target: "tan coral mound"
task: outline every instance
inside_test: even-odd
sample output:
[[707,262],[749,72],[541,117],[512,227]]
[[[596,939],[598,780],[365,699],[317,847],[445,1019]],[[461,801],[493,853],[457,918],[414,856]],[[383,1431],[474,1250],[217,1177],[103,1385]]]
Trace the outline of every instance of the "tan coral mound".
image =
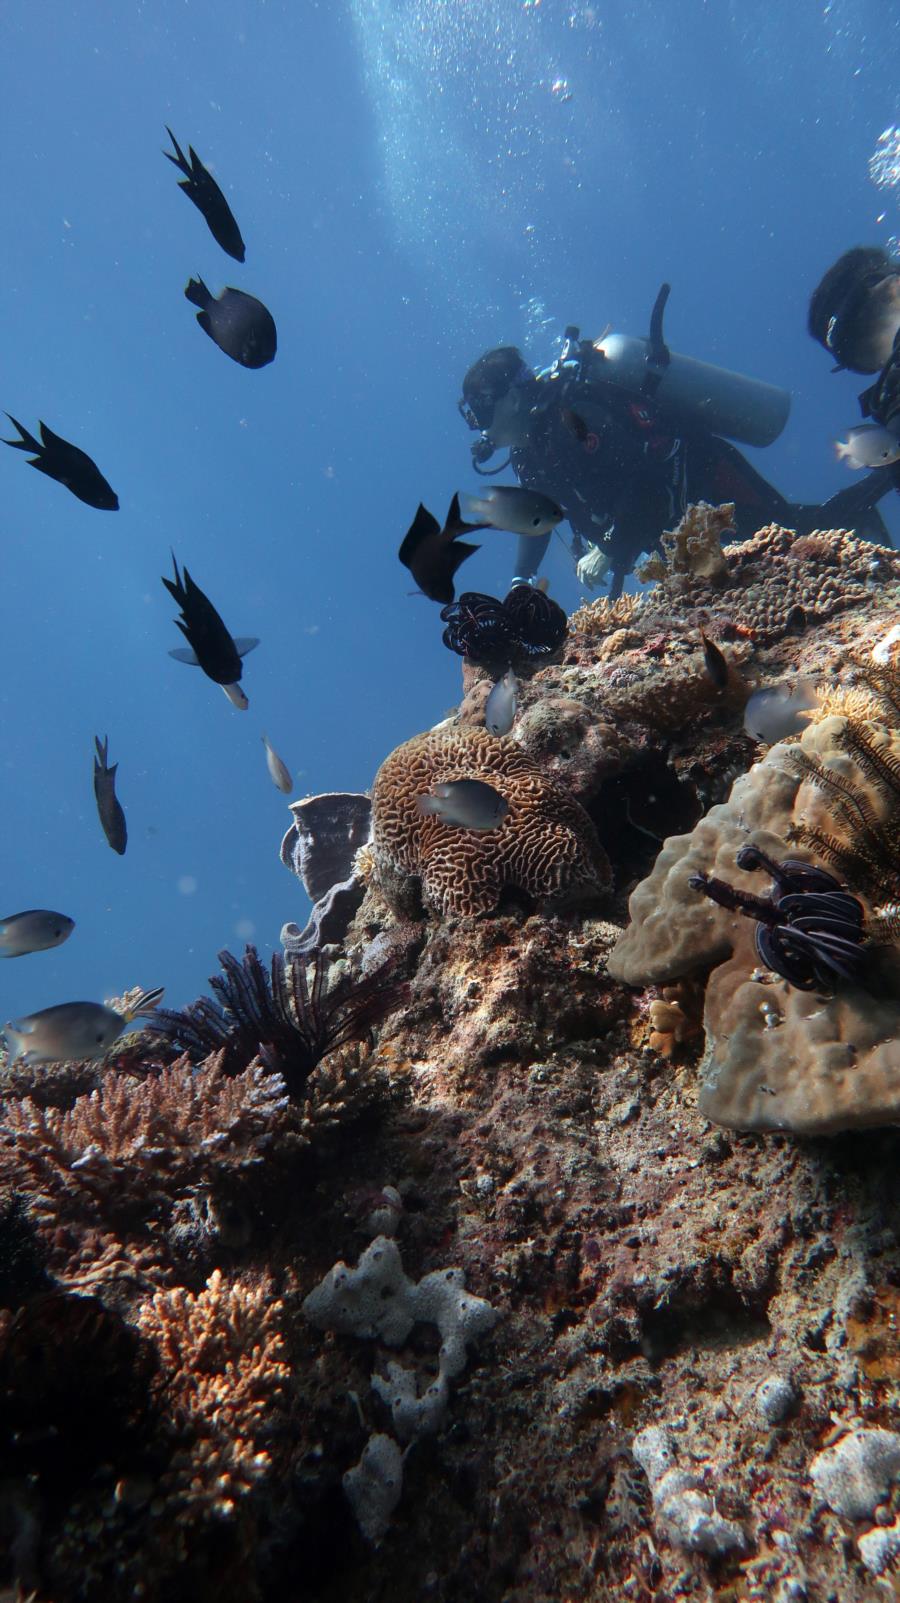
[[[491,736],[484,730],[444,728],[418,736],[393,751],[380,767],[373,789],[373,851],[380,888],[390,901],[403,901],[411,876],[421,881],[422,900],[440,916],[470,916],[493,912],[505,887],[513,887],[544,904],[559,905],[593,897],[609,886],[610,870],[590,819],[568,791],[552,780],[508,741]],[[435,816],[421,816],[416,800],[437,784],[465,778],[485,780],[506,798],[510,809],[496,830],[480,832],[448,826]]]
[[727,571],[713,579],[692,568],[655,567],[652,576],[660,575],[660,583],[646,595],[640,617],[648,622],[658,616],[667,622],[675,612],[700,610],[715,614],[759,642],[775,639],[792,627],[801,627],[850,609],[865,607],[881,599],[885,585],[900,575],[900,554],[840,530],[818,530],[806,537],[774,524],[760,529],[751,539],[732,543],[722,549]]
[[[799,747],[780,743],[735,784],[727,803],[713,807],[690,834],[667,839],[650,876],[637,887],[630,900],[631,923],[609,959],[609,973],[629,984],[664,983],[710,965],[716,965],[707,985],[704,1018],[708,1050],[701,1069],[700,1109],[715,1122],[737,1129],[784,1129],[807,1135],[889,1123],[900,1118],[900,986],[892,953],[873,954],[871,982],[866,988],[841,981],[832,997],[796,989],[764,967],[756,954],[754,921],[717,905],[688,886],[691,875],[704,872],[765,896],[770,888],[764,875],[742,873],[734,861],[739,848],[751,842],[777,860],[812,855],[789,843],[805,830],[835,826],[820,785],[801,766],[797,749],[814,768],[822,765],[866,795],[873,815],[889,821],[895,803],[882,787],[866,779],[844,747],[845,719],[830,717],[805,730]],[[900,731],[880,728],[880,739],[900,762]],[[858,896],[862,888],[848,872],[849,889]]]

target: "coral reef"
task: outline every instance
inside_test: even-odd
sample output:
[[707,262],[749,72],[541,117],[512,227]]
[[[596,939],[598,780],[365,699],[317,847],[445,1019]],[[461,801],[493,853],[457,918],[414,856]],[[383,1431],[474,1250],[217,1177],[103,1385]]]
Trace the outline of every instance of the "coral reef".
[[[898,556],[832,530],[802,539],[765,531],[723,549],[718,578],[673,570],[642,600],[583,607],[554,656],[520,665],[520,715],[510,736],[492,740],[482,726],[491,676],[465,661],[459,712],[387,759],[386,836],[358,850],[349,874],[363,899],[329,961],[229,959],[210,999],[173,1030],[135,1032],[98,1063],[5,1071],[0,1146],[0,1583],[42,1603],[256,1603],[282,1595],[307,1602],[670,1603],[870,1603],[897,1590],[900,1223],[896,1190],[900,901],[896,841],[900,711],[892,633],[900,616]],[[528,793],[516,864],[482,900],[471,850],[500,843],[457,832],[434,888],[414,796],[438,779],[471,776],[475,758],[511,803]],[[803,678],[818,689],[809,725],[763,754],[743,729],[750,692]],[[832,937],[852,947],[851,978],[832,963],[807,974],[800,935],[845,960]],[[537,884],[548,824],[565,825],[559,878]],[[691,875],[722,881],[725,905],[689,887]],[[723,651],[728,675],[711,677],[701,635]],[[324,1033],[346,1043],[313,1064]]]
[[[609,869],[589,818],[561,785],[552,781],[509,742],[476,730],[443,729],[416,737],[394,751],[380,766],[373,788],[373,850],[380,889],[401,906],[410,899],[410,880],[419,881],[425,905],[442,916],[471,916],[495,911],[504,887],[510,887],[545,905],[563,905],[597,896],[608,885]],[[508,802],[510,809],[497,830],[481,832],[454,828],[418,811],[417,799],[437,784],[463,778],[477,778],[491,783]]]

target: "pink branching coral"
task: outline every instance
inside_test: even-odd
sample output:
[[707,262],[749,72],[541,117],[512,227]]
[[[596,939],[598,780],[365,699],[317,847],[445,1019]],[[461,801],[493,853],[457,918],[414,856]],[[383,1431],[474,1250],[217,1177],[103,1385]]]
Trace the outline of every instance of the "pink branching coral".
[[211,1181],[219,1173],[259,1163],[263,1152],[283,1126],[287,1097],[280,1078],[266,1074],[258,1063],[236,1076],[224,1075],[219,1056],[194,1069],[186,1057],[142,1081],[114,1072],[105,1076],[99,1088],[66,1110],[40,1107],[29,1098],[5,1103],[0,1141],[0,1177],[26,1194],[33,1214],[44,1225],[86,1216],[95,1222],[148,1216],[156,1209],[168,1207],[191,1188]]

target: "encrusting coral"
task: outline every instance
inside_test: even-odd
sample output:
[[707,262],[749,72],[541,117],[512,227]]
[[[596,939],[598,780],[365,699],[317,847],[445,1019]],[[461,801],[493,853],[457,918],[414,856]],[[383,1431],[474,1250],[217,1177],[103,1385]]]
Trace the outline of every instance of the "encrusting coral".
[[[564,905],[598,896],[609,884],[609,866],[588,816],[562,785],[555,782],[511,743],[480,730],[444,728],[415,737],[391,753],[380,766],[373,788],[373,853],[380,890],[401,905],[409,899],[411,879],[419,881],[424,904],[440,916],[470,916],[494,912],[505,887],[525,894],[546,907]],[[422,816],[416,800],[436,785],[470,777],[491,783],[510,804],[498,829],[480,832],[448,826],[435,816]]]

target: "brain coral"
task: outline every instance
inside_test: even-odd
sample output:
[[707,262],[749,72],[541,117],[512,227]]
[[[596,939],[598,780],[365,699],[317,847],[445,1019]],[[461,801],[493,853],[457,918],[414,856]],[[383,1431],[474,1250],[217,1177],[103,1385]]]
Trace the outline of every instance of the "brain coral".
[[[599,894],[610,882],[609,866],[588,816],[565,788],[548,777],[509,741],[489,735],[486,730],[445,727],[414,737],[389,755],[379,769],[372,793],[373,853],[379,886],[390,901],[402,904],[407,898],[410,878],[420,879],[423,902],[441,916],[467,916],[493,912],[504,887],[516,888],[543,903],[560,905]],[[417,811],[416,799],[439,783],[473,777],[493,785],[506,799],[510,809],[496,830],[481,832],[447,826],[436,816],[423,816]]]
[[[873,819],[889,820],[894,803],[890,793],[867,778],[844,748],[845,719],[830,715],[805,731],[799,745],[777,744],[734,785],[727,803],[712,807],[691,833],[667,839],[650,876],[637,887],[630,900],[631,922],[609,959],[609,973],[629,984],[664,983],[714,964],[705,997],[706,1056],[701,1067],[700,1109],[707,1117],[731,1128],[821,1133],[894,1122],[900,1117],[900,987],[896,952],[872,953],[873,970],[866,984],[840,983],[833,996],[795,989],[762,966],[756,953],[753,921],[716,904],[689,887],[690,876],[702,871],[766,896],[770,883],[764,875],[743,873],[734,861],[741,846],[752,843],[777,860],[804,855],[790,839],[815,826],[835,832],[821,787],[805,774],[798,752],[814,767],[823,766],[866,797]],[[900,766],[900,731],[882,725],[878,734]],[[861,888],[848,874],[851,892]]]

